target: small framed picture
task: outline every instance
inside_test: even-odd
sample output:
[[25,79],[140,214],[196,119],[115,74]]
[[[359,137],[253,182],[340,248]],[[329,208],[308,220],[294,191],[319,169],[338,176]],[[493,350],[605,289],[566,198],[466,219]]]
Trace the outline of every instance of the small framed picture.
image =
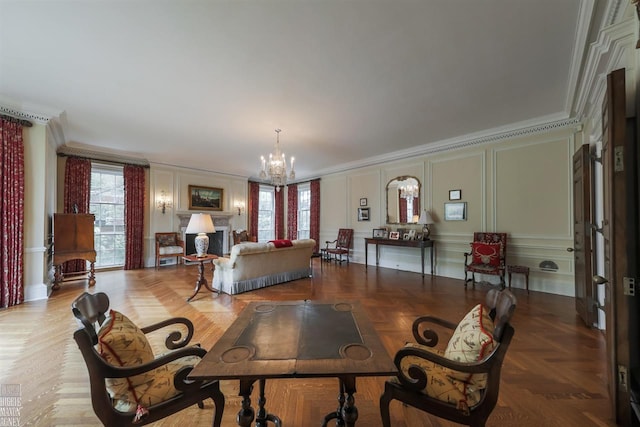
[[444,216],[445,221],[461,221],[466,220],[466,202],[454,202],[450,203],[445,203]]
[[369,216],[370,208],[358,208],[358,221],[369,221]]
[[360,198],[360,206],[362,207],[367,206],[367,198]]
[[373,229],[373,238],[377,238],[381,239],[386,238],[386,233],[387,233],[385,229]]
[[389,233],[389,238],[393,240],[399,240],[400,234],[400,233],[396,231],[393,231]]
[[459,189],[457,190],[450,190],[449,193],[449,200],[460,200],[461,198],[461,190]]
[[412,240],[416,238],[416,231],[415,229],[411,229],[411,231],[410,229],[408,233],[409,235],[409,240]]
[[410,234],[408,233],[404,233],[403,238],[403,240],[411,240],[410,238]]
[[422,241],[423,239],[424,241],[424,233],[420,232],[416,234],[416,240]]

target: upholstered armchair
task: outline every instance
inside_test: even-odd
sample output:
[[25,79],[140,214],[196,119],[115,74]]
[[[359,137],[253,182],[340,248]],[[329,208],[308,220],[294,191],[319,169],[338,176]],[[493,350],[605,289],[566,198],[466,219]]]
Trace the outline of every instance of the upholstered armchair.
[[249,235],[247,230],[234,230],[232,231],[233,237],[233,243],[235,244],[239,244],[243,242],[257,242],[257,238],[255,236],[251,236]]
[[[487,232],[474,232],[473,241],[471,244],[471,252],[464,252],[465,262],[465,288],[470,280],[475,287],[475,274],[497,275],[500,279],[500,284],[503,289],[505,285],[506,256],[507,250],[507,233]],[[468,278],[468,273],[471,273],[471,278]]]
[[180,233],[176,232],[160,232],[155,234],[155,244],[156,252],[155,265],[157,269],[161,258],[176,257],[178,265],[181,261],[182,257],[184,254],[184,243],[180,238]]
[[[185,318],[172,318],[140,329],[122,313],[109,309],[109,299],[105,293],[90,294],[85,292],[72,303],[72,312],[83,326],[74,333],[74,338],[82,354],[89,373],[92,406],[96,415],[105,426],[131,426],[151,423],[195,404],[202,408],[204,400],[211,398],[216,406],[213,418],[213,427],[220,426],[225,402],[217,381],[199,381],[187,380],[187,376],[207,351],[196,345],[189,345],[194,329],[192,322]],[[166,351],[161,355],[155,356],[146,334],[169,326],[174,327],[165,340]]]
[[[380,408],[383,427],[390,427],[390,401],[395,400],[449,421],[472,426],[484,426],[498,400],[502,364],[514,333],[510,321],[516,306],[516,300],[511,291],[492,289],[487,294],[485,304],[476,304],[457,325],[447,320],[429,316],[419,317],[414,321],[412,331],[416,342],[407,344],[395,354],[394,362],[398,369],[398,376],[386,381],[384,392],[380,399]],[[441,336],[451,336],[445,349],[437,347]]]
[[352,245],[353,229],[344,229],[342,228],[338,230],[338,236],[336,240],[332,241],[326,241],[326,246],[323,250],[325,256],[327,260],[331,260],[331,255],[333,255],[335,260],[341,263],[343,262],[343,256],[346,256],[347,265],[349,262],[349,257],[351,245]]

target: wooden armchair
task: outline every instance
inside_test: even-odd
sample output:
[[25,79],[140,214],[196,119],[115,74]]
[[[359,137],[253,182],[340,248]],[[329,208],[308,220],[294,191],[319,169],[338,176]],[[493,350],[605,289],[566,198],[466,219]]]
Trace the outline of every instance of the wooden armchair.
[[179,232],[160,232],[155,234],[155,255],[156,253],[155,264],[157,269],[159,266],[160,258],[177,257],[177,262],[179,265],[184,254],[184,242],[181,240]]
[[[479,274],[496,275],[500,277],[500,285],[504,290],[505,284],[506,256],[507,244],[507,233],[496,233],[474,232],[473,241],[471,244],[471,252],[464,252],[465,262],[465,288],[470,280],[475,287],[475,273]],[[471,273],[471,278],[468,278],[468,273]]]
[[[458,325],[436,317],[422,316],[413,322],[413,334],[418,344],[408,344],[397,352],[394,360],[399,372],[398,376],[386,381],[384,391],[380,399],[380,408],[383,427],[390,427],[389,407],[391,400],[395,399],[420,410],[457,423],[473,426],[484,426],[498,400],[501,366],[515,330],[509,323],[516,306],[516,299],[510,291],[493,289],[488,292],[485,305],[476,305]],[[431,325],[454,332],[445,351],[439,351],[434,348],[438,343],[439,337],[435,330],[430,329]],[[474,335],[482,338],[471,340]],[[484,326],[478,327],[481,322]]]
[[[352,242],[353,233],[353,229],[345,229],[341,228],[338,232],[338,236],[336,240],[332,241],[326,241],[326,247],[324,250],[327,261],[331,259],[331,255],[333,255],[335,260],[341,263],[343,262],[343,255],[346,255],[347,264],[349,264],[349,255]],[[334,247],[330,247],[331,244]]]
[[239,244],[243,242],[257,242],[257,239],[253,236],[249,235],[247,230],[233,230],[232,232],[233,236],[233,240],[234,244]]
[[[203,409],[203,400],[211,398],[215,404],[214,427],[220,426],[225,402],[217,381],[193,381],[186,378],[194,366],[207,352],[196,345],[188,346],[194,331],[193,323],[185,318],[173,318],[139,329],[125,316],[114,310],[109,310],[109,299],[105,293],[89,294],[85,292],[72,303],[72,312],[83,326],[74,333],[74,338],[82,354],[89,373],[92,405],[96,415],[105,426],[127,426],[148,424],[195,404]],[[182,332],[173,329],[164,341],[168,352],[155,358],[145,334],[171,325],[178,325]]]

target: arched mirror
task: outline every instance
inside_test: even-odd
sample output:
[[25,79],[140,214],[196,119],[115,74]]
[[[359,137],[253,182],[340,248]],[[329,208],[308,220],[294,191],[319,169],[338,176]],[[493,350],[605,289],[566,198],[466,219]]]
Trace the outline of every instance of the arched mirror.
[[386,187],[387,215],[387,224],[413,224],[417,223],[420,212],[421,183],[415,176],[399,176],[389,181]]

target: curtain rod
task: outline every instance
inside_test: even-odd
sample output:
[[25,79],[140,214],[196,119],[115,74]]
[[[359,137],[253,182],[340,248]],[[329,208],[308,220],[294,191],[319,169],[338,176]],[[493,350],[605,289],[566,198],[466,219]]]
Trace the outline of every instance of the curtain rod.
[[33,125],[30,121],[22,119],[17,118],[9,115],[4,114],[0,114],[0,119],[2,119],[6,120],[10,122],[17,123],[23,126],[24,127],[32,127]]
[[139,166],[145,168],[150,168],[150,165],[146,164],[122,161],[108,160],[100,158],[83,156],[81,155],[62,153],[58,152],[57,155],[61,157],[72,157],[103,163],[118,165],[122,165]]

